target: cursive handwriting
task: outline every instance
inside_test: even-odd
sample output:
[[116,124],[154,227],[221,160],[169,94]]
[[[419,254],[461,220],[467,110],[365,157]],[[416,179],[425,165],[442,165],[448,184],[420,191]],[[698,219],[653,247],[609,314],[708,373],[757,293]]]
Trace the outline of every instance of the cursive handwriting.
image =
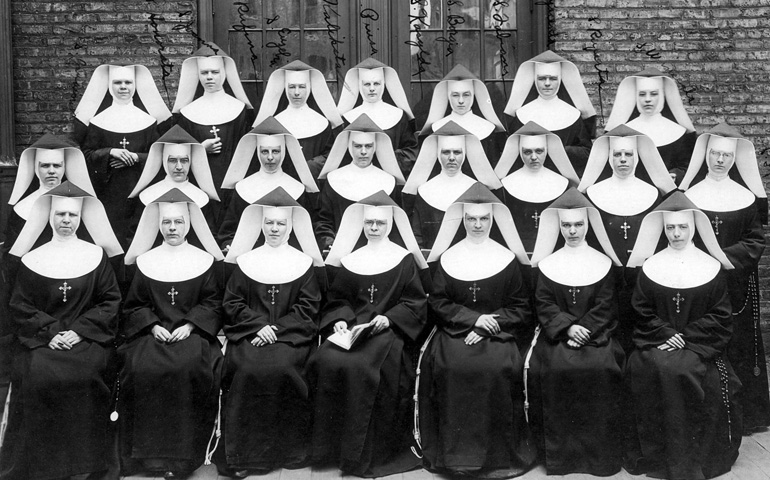
[[256,24],[246,24],[246,14],[250,12],[250,8],[247,2],[241,1],[237,1],[233,3],[237,7],[237,11],[239,23],[231,26],[234,31],[243,33],[244,36],[247,43],[250,54],[250,60],[256,76],[258,69],[257,64],[258,56],[256,52],[256,47],[248,32],[251,29],[256,29]]
[[[598,75],[598,97],[600,109],[601,124],[604,124],[603,103],[602,95],[603,91],[602,86],[608,82],[609,72],[607,68],[602,62],[599,55],[597,40],[603,37],[603,31],[599,25],[596,25],[589,28],[591,43],[583,48],[584,51],[592,52],[593,59],[594,63],[593,66]],[[599,23],[599,17],[589,17],[589,23]]]
[[422,37],[422,31],[423,27],[430,27],[427,21],[428,15],[426,8],[429,0],[410,0],[410,6],[418,6],[416,15],[409,14],[409,19],[410,25],[414,35],[405,43],[411,47],[415,47],[416,51],[415,55],[417,66],[417,71],[411,75],[416,76],[421,80],[422,74],[427,71],[425,67],[431,63],[424,57],[431,54],[424,49],[424,43]]
[[[370,55],[373,56],[378,52],[372,31],[372,26],[371,22],[365,21],[363,24],[365,30],[366,36],[370,50]],[[379,20],[379,13],[372,8],[366,8],[361,11],[359,15],[361,19],[366,20],[370,20],[375,21]]]
[[[506,14],[504,9],[510,5],[508,1],[504,0],[494,0],[490,10],[496,13],[492,14],[493,26],[495,32],[495,36],[498,40],[499,48],[500,71],[501,79],[505,79],[509,72],[508,68],[509,64],[506,56],[507,52],[505,45],[505,39],[509,38],[513,35],[509,32],[502,32],[502,25],[506,24],[509,21],[510,17]],[[505,83],[503,83],[504,90],[505,92]]]
[[447,0],[447,16],[446,20],[447,28],[447,36],[438,36],[435,41],[446,44],[446,51],[445,56],[448,57],[452,55],[454,51],[454,48],[458,43],[456,39],[457,31],[457,25],[462,25],[465,23],[465,19],[462,15],[452,14],[451,11],[451,7],[455,5],[462,7],[464,3],[460,0]]
[[286,48],[288,35],[292,33],[289,28],[284,27],[278,31],[279,41],[277,42],[269,42],[264,45],[267,48],[277,49],[272,58],[269,65],[270,67],[274,67],[280,64],[281,60],[281,57],[291,57],[291,52]]
[[[339,20],[338,4],[339,0],[323,0],[323,16],[326,27],[328,40],[332,48],[335,64],[335,77],[338,82],[341,74],[341,68],[345,66],[346,60],[344,55],[340,51],[339,45],[345,43],[339,39],[339,32],[340,28],[338,18]],[[332,23],[332,16],[337,20]]]

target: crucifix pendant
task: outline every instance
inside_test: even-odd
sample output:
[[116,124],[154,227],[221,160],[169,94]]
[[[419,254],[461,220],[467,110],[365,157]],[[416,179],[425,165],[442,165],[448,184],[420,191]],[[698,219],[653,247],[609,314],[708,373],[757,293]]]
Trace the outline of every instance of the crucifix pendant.
[[274,286],[276,285],[273,285],[271,289],[267,292],[271,294],[271,305],[274,305],[275,303],[275,294],[280,292],[281,291]]
[[719,236],[719,225],[723,223],[723,221],[719,220],[719,216],[717,215],[711,223],[714,225],[714,229],[716,237],[717,236]]
[[58,289],[63,292],[63,302],[67,303],[67,291],[72,289],[72,287],[68,286],[68,282],[64,281],[62,287],[61,285]]
[[218,138],[218,132],[221,130],[216,127],[217,126],[212,126],[212,128],[209,132],[213,134],[213,138]]
[[534,219],[534,223],[535,229],[538,229],[539,221],[540,216],[536,210],[535,212],[530,218]]
[[572,302],[574,306],[576,303],[576,294],[580,292],[580,288],[579,290],[577,287],[573,287],[568,290],[572,295]]
[[124,137],[122,141],[120,143],[123,149],[126,149],[126,146],[131,143],[127,141],[125,137]]
[[179,292],[175,290],[176,289],[172,286],[171,290],[166,294],[171,297],[171,305],[175,305],[175,296],[178,295]]
[[620,226],[624,233],[624,240],[626,240],[628,239],[627,234],[628,229],[632,228],[630,227],[632,226],[628,225],[626,221],[624,221],[623,225]]
[[672,297],[672,299],[676,304],[676,313],[680,313],[680,302],[684,301],[686,299],[682,296],[681,296],[679,292],[678,292],[675,297]]
[[372,303],[373,305],[374,297],[374,293],[378,290],[373,283],[369,289],[366,290],[370,293],[370,303]]
[[477,301],[476,293],[480,290],[480,287],[477,287],[476,281],[472,283],[474,284],[470,287],[469,288],[470,291],[472,291],[473,296],[472,300],[475,304]]

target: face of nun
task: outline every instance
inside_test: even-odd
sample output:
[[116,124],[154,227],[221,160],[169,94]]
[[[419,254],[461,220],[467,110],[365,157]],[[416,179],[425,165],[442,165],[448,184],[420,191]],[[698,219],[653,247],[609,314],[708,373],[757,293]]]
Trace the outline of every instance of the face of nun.
[[46,189],[50,189],[60,184],[65,171],[64,154],[62,150],[57,150],[37,149],[35,156],[37,175],[41,185]]
[[635,151],[636,146],[634,138],[630,137],[622,137],[620,138],[614,138],[610,140],[610,159],[614,175],[619,178],[624,179],[632,176],[634,171]]
[[119,102],[124,104],[130,102],[135,92],[135,85],[133,69],[122,67],[117,68],[112,68],[110,72],[110,86],[113,97]]
[[266,242],[269,246],[274,248],[280,246],[286,242],[290,232],[291,222],[291,208],[265,208],[263,215],[263,223],[262,227]]
[[460,170],[465,158],[464,152],[465,148],[465,140],[463,136],[439,136],[438,141],[438,145],[439,153],[438,158],[444,173],[451,177],[455,176]]
[[162,216],[160,220],[160,229],[165,242],[169,245],[174,246],[181,245],[185,240],[188,226],[187,224],[187,220],[183,214],[176,215],[169,212],[169,213]]
[[675,250],[681,250],[687,247],[694,234],[693,230],[694,218],[692,212],[667,212],[663,214],[664,231],[669,243],[669,246]]
[[559,210],[560,231],[565,240],[567,246],[572,247],[576,247],[581,245],[585,241],[585,237],[588,229],[588,222],[586,209],[579,209]]
[[547,140],[545,135],[522,135],[520,138],[520,155],[526,167],[534,171],[539,171],[542,167],[547,155]]
[[287,71],[285,74],[285,90],[287,98],[292,106],[298,108],[304,106],[306,103],[311,91],[309,76],[309,71]]
[[472,241],[478,241],[485,240],[489,235],[492,223],[492,205],[488,204],[470,204],[464,206],[464,214],[463,221],[467,238]]
[[388,207],[364,207],[363,230],[367,239],[370,243],[375,242],[379,242],[388,236],[390,223],[392,220],[392,209]]
[[733,165],[735,161],[736,140],[734,139],[716,136],[712,136],[708,143],[707,163],[710,176],[721,177],[726,176]]
[[538,92],[539,96],[545,99],[551,99],[557,95],[561,82],[561,64],[558,62],[544,64],[542,63],[536,63],[535,68],[535,85]]
[[187,180],[189,173],[191,164],[190,155],[190,149],[187,145],[175,144],[171,144],[164,147],[164,154],[166,154],[166,164],[168,174],[174,182],[183,182]]
[[361,95],[364,101],[371,103],[375,103],[381,100],[385,87],[384,76],[384,72],[382,68],[377,68],[373,69],[359,69],[360,89]]
[[663,95],[663,82],[662,78],[638,78],[636,82],[637,100],[637,108],[641,115],[652,115],[658,113],[662,110]]
[[57,237],[65,239],[74,238],[77,230],[80,224],[82,205],[82,199],[76,198],[69,198],[55,197],[52,201],[51,225]]
[[264,173],[273,174],[280,170],[283,158],[283,142],[276,136],[261,136],[257,147],[261,169]]
[[447,87],[449,100],[452,111],[459,115],[463,115],[471,111],[474,101],[474,95],[473,80],[463,80],[461,81],[448,81]]
[[224,63],[222,59],[218,57],[204,57],[197,60],[198,68],[199,80],[206,93],[214,93],[222,90],[225,79],[224,68]]
[[366,168],[372,163],[376,145],[376,137],[374,133],[366,132],[350,132],[350,140],[349,151],[351,155],[353,164],[360,168]]

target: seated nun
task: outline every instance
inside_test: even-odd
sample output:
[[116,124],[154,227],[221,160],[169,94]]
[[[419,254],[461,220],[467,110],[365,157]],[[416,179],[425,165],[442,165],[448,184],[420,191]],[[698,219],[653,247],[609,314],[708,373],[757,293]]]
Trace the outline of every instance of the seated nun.
[[141,213],[141,206],[137,200],[126,200],[139,179],[151,145],[173,124],[173,119],[157,88],[148,67],[140,65],[120,66],[102,65],[96,68],[75,111],[75,136],[80,142],[97,195],[103,203],[117,237],[125,250],[128,246]]
[[339,229],[343,214],[347,207],[381,190],[388,195],[396,196],[396,185],[403,185],[405,180],[401,172],[389,138],[365,113],[339,133],[319,178],[326,181],[320,196],[318,218],[314,228],[319,245],[323,251],[329,248]]
[[623,124],[651,138],[657,148],[666,167],[677,185],[681,182],[693,150],[696,139],[695,129],[684,107],[676,81],[655,68],[649,68],[622,80],[618,88],[612,110],[605,126],[607,132]]
[[[720,124],[699,136],[690,164],[681,185],[686,195],[710,220],[720,247],[736,269],[725,271],[733,312],[733,334],[728,350],[728,357],[743,386],[741,397],[744,415],[744,435],[758,428],[770,425],[770,403],[764,345],[760,324],[758,265],[766,244],[762,226],[767,223],[767,197],[759,170],[754,145],[734,128],[726,124]],[[707,176],[696,183],[693,182],[705,168]]]
[[[632,411],[638,431],[636,450],[628,452],[627,470],[653,477],[679,479],[712,478],[728,472],[736,459],[741,441],[741,412],[735,401],[741,386],[725,354],[733,331],[732,311],[726,279],[722,271],[735,268],[720,248],[707,217],[682,192],[675,192],[644,218],[637,241],[628,263],[632,267],[642,266],[631,303],[642,318],[636,325],[633,337],[635,349],[629,357],[626,377],[631,387],[634,404]],[[665,232],[666,248],[655,253],[661,234]],[[708,253],[695,246],[693,239],[697,233]]]
[[[95,197],[68,181],[40,195],[9,254],[22,259],[11,300],[11,316],[18,342],[15,349],[7,428],[0,453],[0,470],[5,478],[24,479],[63,478],[83,474],[96,478],[117,478],[119,474],[115,429],[110,422],[113,401],[111,393],[115,380],[112,362],[121,296],[116,279],[107,258],[123,254],[120,244],[112,231],[103,206]],[[37,248],[33,247],[48,223],[52,227],[53,239]],[[77,231],[82,221],[94,243],[89,243],[78,238]]]
[[175,103],[172,110],[177,124],[203,145],[206,150],[212,176],[220,203],[211,205],[215,232],[224,218],[229,201],[229,192],[223,192],[221,186],[239,140],[247,132],[253,117],[253,109],[240,81],[236,64],[226,52],[211,42],[207,42],[182,63],[179,84]]
[[419,135],[424,137],[436,131],[448,122],[452,121],[478,138],[481,142],[486,155],[493,167],[497,164],[505,141],[505,130],[497,116],[492,105],[489,92],[483,82],[462,65],[456,65],[436,86],[433,92],[429,111],[426,121]]
[[[365,477],[379,477],[411,470],[420,465],[420,460],[410,451],[413,404],[412,400],[415,372],[412,357],[426,324],[427,298],[420,279],[420,271],[427,271],[427,265],[412,235],[406,214],[381,190],[346,209],[338,235],[326,260],[327,266],[336,269],[321,316],[320,334],[324,341],[310,359],[308,367],[310,383],[314,398],[314,416],[312,442],[312,458],[315,465],[335,464],[345,473]],[[345,334],[355,327],[368,323],[371,329],[357,344],[346,350],[326,339],[333,333]],[[395,225],[406,248],[398,245],[388,238]],[[365,246],[354,249],[363,233],[366,240]]]
[[[543,212],[532,262],[539,270],[535,299],[539,326],[527,357],[526,370],[530,422],[547,475],[563,475],[577,473],[605,476],[616,474],[622,466],[621,417],[621,396],[625,355],[619,343],[612,337],[619,321],[612,264],[620,265],[605,231],[598,212],[582,194],[572,187]],[[590,226],[604,253],[592,248],[585,239]],[[555,251],[559,237],[563,237],[563,246]]]
[[[296,138],[273,117],[267,117],[264,121],[253,129],[240,140],[221,188],[234,190],[231,201],[217,236],[221,247],[226,251],[233,239],[242,214],[246,207],[279,187],[286,191],[295,201],[315,215],[314,209],[309,207],[316,204],[318,190],[312,174],[303,154],[302,148]],[[284,165],[291,165],[291,170],[300,180],[295,179],[286,172]],[[247,176],[252,163],[257,163],[259,169]],[[252,162],[255,155],[259,162]]]
[[346,124],[354,122],[360,115],[365,114],[381,129],[389,136],[402,174],[406,177],[410,174],[417,155],[417,139],[415,128],[414,116],[396,70],[370,57],[351,68],[347,71],[338,103],[338,109]]
[[[194,201],[199,208],[204,209],[210,200],[219,201],[211,175],[205,150],[202,145],[176,124],[152,145],[141,176],[128,198],[139,197],[145,207],[170,190],[175,188]],[[162,166],[165,176],[162,180],[151,184],[157,177]],[[189,181],[191,176],[195,183]]]
[[573,63],[549,50],[521,64],[517,71],[511,91],[511,95],[504,111],[504,121],[508,131],[516,131],[529,122],[534,122],[559,137],[576,172],[582,176],[591,147],[591,140],[594,136],[596,124],[596,112],[586,91],[578,69]]
[[[430,250],[434,242],[446,210],[453,202],[478,180],[491,190],[497,190],[502,186],[491,167],[478,138],[454,123],[450,121],[424,140],[416,164],[404,187],[403,194],[404,204],[413,206],[405,209],[410,217],[413,232],[420,248]],[[466,163],[470,166],[470,175],[465,174],[463,170]],[[440,168],[437,173],[436,163]]]
[[[637,316],[630,303],[639,269],[625,267],[639,232],[639,227],[645,215],[655,207],[662,196],[667,194],[676,188],[652,141],[648,137],[622,125],[596,139],[578,190],[585,193],[601,214],[603,224],[615,252],[622,265],[616,276],[620,323],[615,336],[628,354],[633,348],[631,337]],[[609,168],[611,172],[610,177],[597,182]],[[644,181],[636,174],[641,174],[649,180]]]
[[298,60],[296,60],[275,70],[268,79],[256,119],[253,126],[257,126],[273,115],[298,141],[314,180],[318,178],[334,141],[338,127],[343,123],[323,74],[318,70]]
[[[504,202],[512,214],[514,222],[527,252],[530,257],[534,248],[540,222],[541,213],[570,187],[578,185],[578,179],[558,136],[544,129],[535,123],[528,123],[510,136],[506,142],[503,154],[495,170],[504,188]],[[522,166],[517,165],[519,158],[522,162]]]
[[[219,393],[219,367],[222,357],[217,334],[222,324],[221,287],[218,281],[218,263],[223,257],[196,202],[175,187],[155,199],[145,207],[136,235],[125,257],[126,265],[137,263],[137,270],[123,306],[120,333],[125,342],[117,349],[120,366],[120,386],[119,409],[121,425],[120,450],[123,476],[142,472],[162,473],[167,478],[186,477],[203,464],[207,445],[216,414],[216,404]],[[190,245],[185,239],[193,230],[204,249]],[[163,239],[162,245],[152,248],[159,231]]]
[[[433,279],[433,289],[429,296],[430,314],[437,326],[419,366],[419,420],[417,441],[421,442],[424,467],[433,472],[484,478],[506,478],[520,475],[529,469],[536,459],[536,451],[525,419],[522,375],[523,361],[520,351],[534,326],[528,292],[520,271],[520,262],[528,260],[508,209],[482,184],[476,183],[448,208],[428,261],[438,263]],[[494,222],[505,240],[505,246],[491,239],[489,233]],[[462,240],[450,246],[462,224],[466,233]]]
[[[221,472],[240,478],[282,468],[299,468],[308,464],[312,406],[304,367],[316,340],[317,322],[322,298],[316,274],[324,264],[314,237],[309,214],[282,187],[278,187],[245,209],[226,261],[237,265],[227,285],[223,301],[226,318],[224,329],[228,342],[223,372],[223,438],[218,464]],[[289,245],[289,237],[292,233],[298,238],[301,250]],[[258,248],[253,248],[261,232],[266,242]]]

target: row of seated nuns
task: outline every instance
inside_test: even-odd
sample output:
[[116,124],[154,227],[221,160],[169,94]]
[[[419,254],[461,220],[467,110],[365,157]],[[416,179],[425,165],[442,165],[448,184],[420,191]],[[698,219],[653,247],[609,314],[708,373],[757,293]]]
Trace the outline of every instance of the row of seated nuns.
[[[77,146],[48,135],[23,152],[10,204],[14,206],[4,248],[2,301],[4,328],[16,336],[8,425],[0,450],[0,478],[59,478],[84,473],[107,478],[143,471],[183,478],[205,461],[213,461],[223,474],[240,477],[281,467],[334,464],[346,473],[373,478],[422,466],[436,472],[491,478],[519,476],[539,460],[551,475],[578,472],[609,476],[621,468],[665,478],[709,478],[730,470],[743,433],[770,424],[770,404],[759,319],[757,265],[764,247],[762,227],[767,208],[753,145],[732,127],[722,124],[697,137],[671,77],[649,70],[623,80],[604,135],[591,142],[595,113],[574,65],[549,51],[521,65],[502,122],[497,119],[484,84],[459,65],[437,85],[423,130],[416,136],[412,113],[394,70],[371,59],[351,68],[336,106],[319,71],[295,61],[272,74],[255,120],[231,59],[220,50],[203,49],[184,62],[173,116],[164,105],[147,68],[97,67],[76,112]],[[347,352],[324,339],[369,321],[372,334]],[[228,342],[223,355],[217,336],[222,329]]]

